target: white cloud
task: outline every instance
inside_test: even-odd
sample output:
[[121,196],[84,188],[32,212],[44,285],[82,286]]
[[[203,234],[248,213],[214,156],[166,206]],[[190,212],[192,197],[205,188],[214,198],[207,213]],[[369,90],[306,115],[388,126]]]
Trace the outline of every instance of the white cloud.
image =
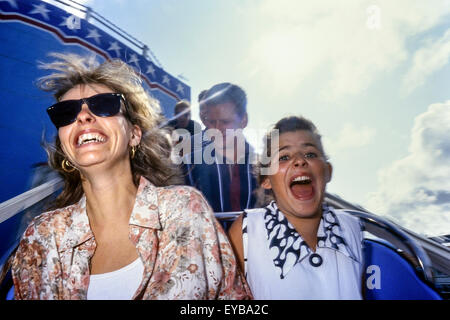
[[[252,13],[250,17],[258,30],[250,47],[247,58],[243,63],[247,68],[247,74],[251,71],[255,78],[261,79],[274,90],[281,93],[290,93],[301,88],[305,81],[319,75],[322,89],[321,96],[327,99],[333,99],[362,92],[369,86],[376,77],[382,76],[407,61],[409,55],[406,43],[409,38],[431,28],[441,22],[443,17],[450,12],[448,1],[435,1],[431,4],[423,1],[400,0],[394,1],[346,1],[344,5],[334,0],[315,2],[281,0],[265,0],[258,9],[252,8]],[[376,28],[370,27],[374,19],[379,21]],[[374,18],[374,12],[368,8],[379,8]]]
[[379,185],[378,190],[369,196],[367,208],[375,213],[386,215],[405,227],[427,235],[440,235],[450,233],[450,108],[450,101],[430,105],[426,112],[416,117],[414,126],[411,133],[411,140],[409,148],[409,154],[403,158],[382,169],[378,173]]
[[357,127],[351,123],[346,123],[340,131],[336,138],[326,137],[323,138],[324,142],[324,147],[328,154],[332,156],[339,154],[340,151],[351,149],[360,148],[365,146],[372,142],[375,136],[376,130],[367,126]]
[[403,82],[403,89],[408,93],[412,92],[416,88],[424,83],[427,78],[436,71],[440,69],[448,63],[450,58],[450,30],[448,30],[441,38],[436,41],[430,41],[423,47],[419,49],[414,53],[414,57],[412,59],[413,63],[406,75]]

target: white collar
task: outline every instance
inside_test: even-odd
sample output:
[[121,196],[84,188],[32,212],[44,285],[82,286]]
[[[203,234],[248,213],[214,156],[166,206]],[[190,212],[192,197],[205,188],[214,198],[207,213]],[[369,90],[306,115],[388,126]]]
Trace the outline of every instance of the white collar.
[[[264,219],[266,228],[269,247],[274,264],[282,280],[291,269],[291,268],[313,253],[307,244],[278,208],[274,200],[266,208]],[[338,251],[342,253],[349,258],[358,261],[347,242],[345,236],[334,209],[323,202],[323,209],[320,223],[317,234],[318,242],[316,247],[327,248]]]

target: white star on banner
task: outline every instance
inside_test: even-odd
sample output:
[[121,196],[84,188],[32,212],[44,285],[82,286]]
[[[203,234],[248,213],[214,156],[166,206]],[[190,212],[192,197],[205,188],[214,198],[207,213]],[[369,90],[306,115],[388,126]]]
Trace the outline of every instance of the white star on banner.
[[151,77],[155,77],[155,70],[151,64],[149,64],[147,68],[146,74],[147,72],[147,74],[149,73],[153,76]]
[[51,12],[45,6],[45,4],[43,4],[37,5],[33,4],[34,8],[33,10],[28,13],[31,14],[41,14],[44,18],[45,20],[49,20],[48,12]]
[[0,2],[7,2],[9,3],[11,7],[16,8],[18,8],[16,0],[0,0]]
[[120,57],[120,51],[122,48],[121,49],[117,42],[118,41],[113,41],[115,42],[110,43],[110,47],[106,50],[110,50],[115,51],[117,57]]
[[176,91],[182,93],[180,94],[184,94],[184,89],[182,85],[178,83],[177,86],[177,87]]
[[138,61],[139,62],[138,58],[136,54],[132,54],[130,55],[131,57],[129,61],[128,59],[128,63],[131,63],[129,64],[133,63],[139,67]]
[[169,87],[170,83],[170,80],[168,76],[166,75],[163,76],[163,80],[162,82],[163,84],[167,84]]
[[99,38],[101,37],[97,30],[98,29],[91,29],[90,28],[89,33],[86,37],[87,38],[94,38],[94,39],[98,45],[99,43],[100,45],[100,41]]
[[80,18],[75,16],[76,15],[73,15],[63,18],[63,22],[58,26],[64,26],[70,30],[77,30],[81,29],[81,22]]

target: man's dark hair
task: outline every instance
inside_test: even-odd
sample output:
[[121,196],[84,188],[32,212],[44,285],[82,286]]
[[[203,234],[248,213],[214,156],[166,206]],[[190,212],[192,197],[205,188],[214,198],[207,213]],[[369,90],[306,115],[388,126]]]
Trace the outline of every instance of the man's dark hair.
[[233,103],[236,107],[236,112],[239,117],[243,117],[246,113],[247,98],[244,90],[237,85],[225,82],[227,83],[220,83],[215,85],[206,91],[202,98],[200,102],[200,108],[206,108],[220,104],[227,103]]
[[198,102],[200,103],[203,99],[203,98],[208,90],[203,90],[199,93],[198,98]]
[[189,102],[185,100],[180,100],[182,101],[177,102],[174,108],[174,111],[175,115],[179,113],[183,110],[187,108],[190,108],[190,104]]

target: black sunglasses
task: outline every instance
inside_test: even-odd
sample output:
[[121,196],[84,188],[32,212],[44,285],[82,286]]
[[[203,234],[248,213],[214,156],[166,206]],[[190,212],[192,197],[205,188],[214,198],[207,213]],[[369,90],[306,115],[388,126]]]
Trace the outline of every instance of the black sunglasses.
[[79,113],[81,112],[83,104],[86,104],[91,112],[95,115],[101,117],[107,117],[114,116],[119,113],[121,105],[121,100],[126,101],[123,95],[119,93],[102,93],[90,97],[77,100],[67,100],[59,102],[47,108],[47,112],[51,120],[57,129],[75,122]]

